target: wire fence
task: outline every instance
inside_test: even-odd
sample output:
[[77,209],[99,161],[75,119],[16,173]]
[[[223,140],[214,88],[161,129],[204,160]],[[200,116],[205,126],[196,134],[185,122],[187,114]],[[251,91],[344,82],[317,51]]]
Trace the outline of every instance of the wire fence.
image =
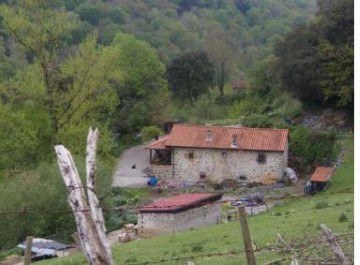
[[[303,237],[295,239],[298,242],[279,242],[272,246],[258,248],[254,249],[255,257],[260,260],[262,256],[270,253],[277,254],[279,257],[261,264],[266,265],[288,265],[292,264],[313,265],[335,265],[339,264],[339,260],[331,249],[324,236],[316,237],[306,235]],[[219,252],[207,252],[197,255],[190,255],[140,262],[131,262],[125,264],[132,265],[163,264],[196,264],[200,264],[202,259],[216,257],[228,257],[237,258],[239,261],[246,262],[244,249],[235,249]],[[335,235],[343,250],[347,258],[354,264],[354,233],[344,233]],[[192,262],[190,263],[183,263],[185,262]]]
[[[56,215],[67,214],[71,214],[74,212],[69,209],[39,209],[33,210],[35,209],[29,209],[25,207],[21,209],[13,210],[0,211],[0,219],[2,216],[15,215],[24,216],[30,214],[42,214],[49,215],[53,214]],[[289,195],[270,196],[264,198],[265,202],[256,204],[255,206],[263,205],[266,206],[268,201],[276,201],[290,199],[295,199],[309,197],[309,195],[301,194]],[[143,206],[131,206],[133,207],[123,206],[111,208],[102,208],[104,212],[108,212],[117,211],[115,212],[124,211],[138,211],[141,209],[145,209],[147,205]],[[236,199],[227,200],[223,200],[210,202],[199,202],[193,205],[197,207],[214,204],[226,204],[226,203],[230,204],[236,201]],[[158,209],[163,209],[177,207],[185,207],[190,205],[188,204],[173,204],[168,206],[164,205],[155,207]],[[328,193],[328,195],[339,194],[353,194],[353,190],[344,190],[331,193]],[[90,208],[86,208],[84,209],[77,209],[76,212],[90,212]],[[85,189],[87,187],[81,187]]]
[[[267,265],[273,265],[290,264],[290,262],[295,260],[300,264],[308,265],[333,264],[338,264],[337,259],[325,239],[321,236],[314,237],[313,235],[303,234],[289,242],[285,243],[279,240],[274,244],[270,246],[265,246],[255,247],[254,251],[257,258],[265,260]],[[238,259],[245,262],[245,251],[241,248],[224,251],[213,252],[204,250],[198,255],[189,255],[168,257],[163,259],[135,262],[127,262],[126,264],[132,265],[153,264],[187,264],[187,261],[194,262],[188,264],[196,264],[203,259],[220,257]],[[61,209],[57,210],[49,209],[34,210],[25,208],[23,209],[0,212],[0,217],[8,217],[12,215],[25,216],[32,214],[48,214],[61,215],[74,213],[68,209]],[[338,234],[336,236],[345,254],[353,263],[354,253],[354,233]],[[295,199],[306,197],[302,194],[296,195],[286,195],[282,196],[266,197],[266,201],[274,200]],[[117,211],[138,211],[141,207],[123,207],[109,208],[102,209],[106,212]],[[231,204],[235,200],[222,200],[211,202],[201,202],[196,204],[196,207],[212,204]],[[224,222],[234,222],[239,220],[239,216],[236,215],[229,220],[227,215],[224,215]],[[270,261],[263,258],[270,253],[279,257]],[[332,194],[353,194],[353,192],[348,190],[331,193]],[[91,211],[88,209],[79,209],[76,211],[87,212]],[[163,208],[174,207],[174,205],[168,206],[164,205],[157,208]],[[177,204],[176,207],[188,206],[188,204]],[[60,236],[57,234],[54,239]],[[271,207],[266,207],[268,211]],[[261,205],[267,206],[266,203]]]

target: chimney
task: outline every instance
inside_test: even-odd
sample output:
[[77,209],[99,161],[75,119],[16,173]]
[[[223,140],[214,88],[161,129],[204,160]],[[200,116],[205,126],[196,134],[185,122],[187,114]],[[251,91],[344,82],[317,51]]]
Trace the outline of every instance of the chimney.
[[213,140],[213,134],[212,130],[208,129],[206,133],[206,134],[205,140],[208,142],[214,141]]
[[237,143],[238,139],[238,136],[234,134],[233,136],[232,134],[232,138],[231,147],[232,147],[236,148],[238,145],[238,141]]

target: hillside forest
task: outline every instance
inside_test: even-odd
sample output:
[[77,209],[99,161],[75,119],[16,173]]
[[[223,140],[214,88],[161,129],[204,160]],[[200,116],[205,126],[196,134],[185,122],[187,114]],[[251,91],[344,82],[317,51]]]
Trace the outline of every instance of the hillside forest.
[[[116,201],[111,190],[112,173],[117,157],[127,147],[162,134],[163,122],[170,121],[220,125],[239,124],[251,127],[290,128],[290,151],[297,159],[292,166],[301,171],[311,170],[316,163],[332,161],[336,156],[336,133],[332,131],[313,131],[299,124],[305,112],[330,108],[343,111],[352,125],[354,102],[354,34],[354,3],[350,0],[111,0],[1,0],[0,9],[0,251],[12,248],[29,234],[40,236],[60,234],[69,238],[74,229],[73,216],[60,213],[67,209],[66,192],[55,161],[54,144],[63,144],[72,152],[80,169],[84,168],[85,141],[89,126],[99,127],[101,134],[98,150],[97,193],[104,208],[109,208],[129,202],[125,195]],[[119,227],[122,221],[111,213],[106,213],[107,226],[110,231]]]

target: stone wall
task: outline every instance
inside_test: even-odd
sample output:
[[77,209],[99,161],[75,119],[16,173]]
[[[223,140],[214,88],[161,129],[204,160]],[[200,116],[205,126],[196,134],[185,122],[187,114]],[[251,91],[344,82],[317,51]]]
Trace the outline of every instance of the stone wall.
[[[173,161],[174,170],[173,171],[173,178],[180,180],[199,180],[201,175],[205,176],[205,179],[216,182],[221,182],[225,179],[239,179],[241,175],[241,180],[252,182],[260,182],[265,178],[277,179],[282,177],[284,170],[287,165],[287,147],[285,152],[265,152],[234,150],[210,149],[185,148],[175,148],[173,154],[174,156]],[[266,161],[260,164],[257,160],[259,152],[266,156]]]
[[162,233],[175,232],[208,225],[216,224],[221,222],[221,203],[213,203],[215,204],[210,204],[200,207],[187,210],[177,213],[138,213],[138,222],[140,233]]
[[172,178],[172,165],[159,165],[153,164],[152,163],[151,168],[153,175],[157,177],[161,180],[169,179]]

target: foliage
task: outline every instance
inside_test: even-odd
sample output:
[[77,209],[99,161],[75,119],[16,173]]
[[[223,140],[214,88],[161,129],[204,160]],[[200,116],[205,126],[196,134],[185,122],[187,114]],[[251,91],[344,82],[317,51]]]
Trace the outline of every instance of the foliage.
[[348,220],[348,216],[347,218],[346,212],[345,214],[344,212],[340,214],[338,221],[341,222],[347,222]]
[[22,248],[16,247],[6,251],[0,252],[0,261],[1,261],[5,259],[10,256],[14,255],[21,256],[24,250]]
[[10,169],[8,168],[19,169],[28,167],[32,167],[38,162],[49,158],[49,152],[51,147],[50,143],[52,130],[51,129],[51,123],[49,117],[46,112],[37,106],[32,102],[26,102],[22,107],[18,108],[13,107],[9,104],[2,104],[0,101],[0,114],[2,118],[0,121],[0,132],[4,137],[0,137],[0,147],[2,151],[0,158],[0,170]]
[[199,98],[202,94],[206,94],[209,90],[213,83],[214,69],[212,64],[207,57],[206,53],[202,52],[189,52],[182,55],[172,61],[169,65],[167,69],[167,76],[170,88],[173,93],[173,97],[185,100],[195,100]]
[[149,126],[145,127],[141,130],[142,138],[143,141],[148,141],[152,139],[156,139],[162,134],[162,130],[159,127],[155,126]]
[[321,209],[329,207],[329,203],[326,201],[323,200],[316,202],[315,207],[315,209]]
[[117,106],[116,120],[112,121],[114,130],[120,133],[138,133],[144,126],[148,126],[152,124],[160,125],[166,118],[166,109],[169,102],[166,80],[164,78],[165,68],[164,64],[160,62],[154,49],[144,42],[136,39],[132,36],[127,34],[120,33],[116,35],[112,46],[116,52],[115,57],[117,67],[123,71],[123,79],[112,84],[116,89],[119,102]]
[[230,42],[231,38],[223,31],[219,31],[215,32],[211,32],[207,35],[205,46],[206,52],[208,56],[214,67],[215,77],[214,75],[215,82],[220,92],[220,95],[223,96],[224,94],[224,88],[225,84],[229,81],[230,76],[233,65],[233,55],[231,49]]
[[[57,163],[41,163],[33,171],[10,171],[2,176],[0,180],[0,212],[13,212],[12,214],[4,215],[0,219],[0,248],[1,250],[10,248],[22,241],[29,235],[36,237],[45,237],[59,233],[59,238],[64,241],[71,241],[71,234],[76,231],[74,219],[67,202],[67,191],[59,171]],[[108,195],[112,180],[112,163],[97,159],[97,176],[96,190],[101,206],[106,209],[110,207],[112,198]],[[85,160],[77,158],[75,162],[84,183],[85,171]]]
[[318,0],[319,9],[316,15],[316,19],[309,25],[302,25],[291,32],[281,41],[276,46],[275,53],[279,60],[278,65],[283,88],[293,93],[297,96],[305,103],[310,104],[314,102],[325,102],[336,107],[346,108],[351,114],[353,112],[354,86],[354,5],[352,0],[335,0],[330,3],[328,1]]
[[[116,188],[112,188],[111,192],[112,204],[111,203],[112,208],[125,206],[128,207],[134,207],[138,206],[141,201],[147,199],[148,194],[143,190],[132,189]],[[122,228],[124,224],[130,223],[137,224],[137,217],[135,213],[131,211],[125,210],[120,210],[118,211],[111,211],[107,213],[106,218],[106,226],[108,231],[111,231]]]
[[336,142],[337,138],[335,132],[323,132],[312,130],[308,128],[302,127],[296,127],[290,128],[290,132],[289,139],[290,139],[289,146],[290,153],[294,156],[298,158],[294,163],[294,167],[298,169],[308,170],[312,170],[312,167],[318,165],[322,164],[326,165],[330,164],[335,160],[338,153],[338,150]]
[[317,27],[308,27],[304,26],[294,30],[285,37],[282,41],[278,43],[275,49],[275,54],[278,58],[278,62],[282,87],[296,96],[306,104],[310,104],[321,101],[323,98],[323,94],[319,86],[319,59],[316,47],[319,43],[319,31]]

